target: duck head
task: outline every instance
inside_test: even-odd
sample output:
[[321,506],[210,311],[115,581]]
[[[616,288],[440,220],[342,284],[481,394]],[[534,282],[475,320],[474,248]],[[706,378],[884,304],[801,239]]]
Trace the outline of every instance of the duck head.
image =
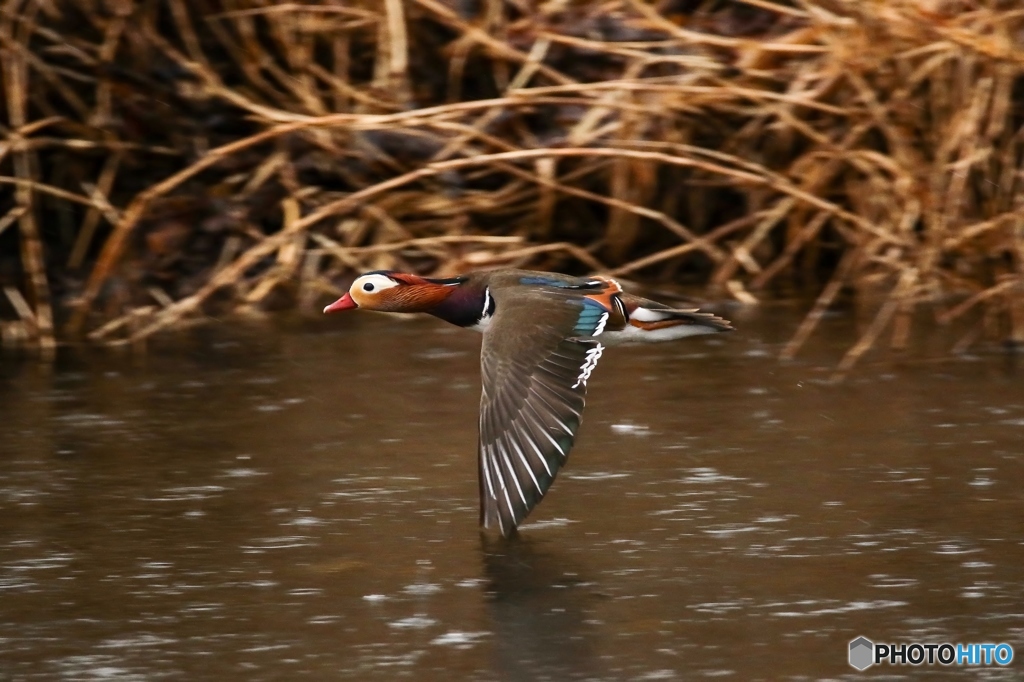
[[441,279],[425,278],[415,275],[390,271],[374,271],[359,276],[353,283],[348,292],[336,301],[324,308],[324,314],[358,308],[383,312],[431,312],[451,295],[466,278],[460,277]]

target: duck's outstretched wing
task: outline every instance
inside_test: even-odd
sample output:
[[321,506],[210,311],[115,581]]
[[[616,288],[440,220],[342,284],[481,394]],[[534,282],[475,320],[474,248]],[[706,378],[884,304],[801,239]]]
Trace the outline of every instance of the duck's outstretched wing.
[[544,496],[567,458],[580,425],[585,401],[586,384],[604,349],[592,332],[608,318],[588,304],[565,298],[535,300],[529,295],[500,299],[493,319],[484,336],[481,359],[483,388],[480,411],[479,470],[482,526],[497,526],[504,536],[509,536]]

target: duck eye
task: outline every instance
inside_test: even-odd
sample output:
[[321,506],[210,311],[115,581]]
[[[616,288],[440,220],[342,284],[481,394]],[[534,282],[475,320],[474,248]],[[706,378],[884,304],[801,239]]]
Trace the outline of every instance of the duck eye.
[[363,290],[367,292],[371,292],[374,291],[375,286],[371,283],[367,283],[363,285]]

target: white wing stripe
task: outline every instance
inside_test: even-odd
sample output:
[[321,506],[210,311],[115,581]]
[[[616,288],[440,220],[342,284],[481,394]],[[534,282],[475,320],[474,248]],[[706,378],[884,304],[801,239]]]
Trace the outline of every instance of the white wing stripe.
[[[566,453],[551,436],[548,431],[548,426],[544,425],[543,421],[544,419],[537,408],[528,400],[524,405],[534,414],[534,423],[540,428],[536,429],[549,440],[561,454],[565,457]],[[569,431],[569,436],[573,435],[571,431]],[[527,414],[525,410],[523,414]]]
[[493,445],[489,444],[486,449],[488,459],[489,457],[491,466],[496,475],[500,490],[506,490],[506,485],[498,463],[496,459],[492,453],[493,449]]
[[[560,419],[555,410],[537,391],[531,388],[530,390],[532,394],[537,397],[538,401],[544,404],[548,412],[548,417],[564,429],[569,436],[574,435],[572,429]],[[544,416],[539,414],[539,410],[535,410],[540,417]],[[528,400],[526,404],[530,404]]]
[[[492,453],[493,445],[488,445],[487,449],[488,455],[491,459],[492,467],[498,478],[501,490],[505,499],[510,516],[515,524],[515,516],[510,498],[508,494],[508,489],[503,476],[501,472],[499,463]],[[501,516],[499,512],[498,516],[499,520],[499,524],[501,524]]]
[[540,449],[531,436],[525,433],[523,429],[518,423],[514,423],[513,425],[521,439],[529,444],[536,454],[546,471],[549,477],[553,477],[553,473],[548,464],[546,459]]
[[486,483],[489,494],[492,499],[496,499],[496,496],[493,487],[490,470],[488,462],[487,446],[482,446],[480,455],[484,473],[483,477]]
[[576,382],[571,388],[577,388],[581,383],[585,386],[603,351],[603,347],[599,342],[591,349],[587,351],[586,356],[579,375]]
[[566,453],[562,448],[551,436],[546,429],[542,429],[541,433],[556,449],[562,456],[563,458],[567,456]]
[[554,392],[550,386],[546,385],[542,382],[535,382],[527,390],[537,397],[551,412],[557,411],[551,406],[551,402],[544,396],[546,394],[560,405],[560,408],[569,412],[577,418],[581,418],[581,411],[576,409],[570,401],[580,401],[580,395],[573,393],[566,395],[560,395]]
[[508,440],[512,447],[516,452],[519,458],[522,462],[535,486],[538,492],[542,494],[542,491],[540,486],[525,455],[519,445],[514,438],[509,437]]
[[[512,504],[508,492],[507,488],[503,488],[504,497],[509,511],[509,514],[512,520],[513,526],[515,526],[517,522],[515,513],[514,513]],[[499,515],[499,521],[500,519],[500,513]]]
[[497,441],[496,448],[505,462],[507,468],[524,506],[527,505],[526,499],[518,480],[518,477],[508,456],[505,449],[502,445],[501,441]]
[[503,536],[505,534],[504,525],[502,521],[501,515],[499,511],[496,515],[498,521],[499,529]]

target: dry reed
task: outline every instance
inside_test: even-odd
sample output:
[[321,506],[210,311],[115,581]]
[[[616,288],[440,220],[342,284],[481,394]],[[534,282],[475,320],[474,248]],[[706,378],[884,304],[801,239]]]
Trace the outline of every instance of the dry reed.
[[4,139],[0,151],[0,243],[0,332],[5,342],[33,339],[48,353],[55,341],[51,302],[70,313],[66,331],[106,343],[137,343],[158,331],[222,310],[289,305],[318,307],[358,270],[385,268],[437,273],[504,265],[607,272],[659,282],[707,283],[746,303],[774,288],[815,287],[821,294],[782,355],[795,356],[825,312],[848,291],[876,300],[873,319],[839,364],[844,373],[888,333],[891,347],[907,345],[916,309],[929,310],[943,323],[974,313],[972,330],[958,349],[990,332],[1024,344],[1024,12],[1014,2],[955,0],[644,1],[412,0],[288,3],[259,0],[88,1],[77,3],[7,0],[0,11]]

